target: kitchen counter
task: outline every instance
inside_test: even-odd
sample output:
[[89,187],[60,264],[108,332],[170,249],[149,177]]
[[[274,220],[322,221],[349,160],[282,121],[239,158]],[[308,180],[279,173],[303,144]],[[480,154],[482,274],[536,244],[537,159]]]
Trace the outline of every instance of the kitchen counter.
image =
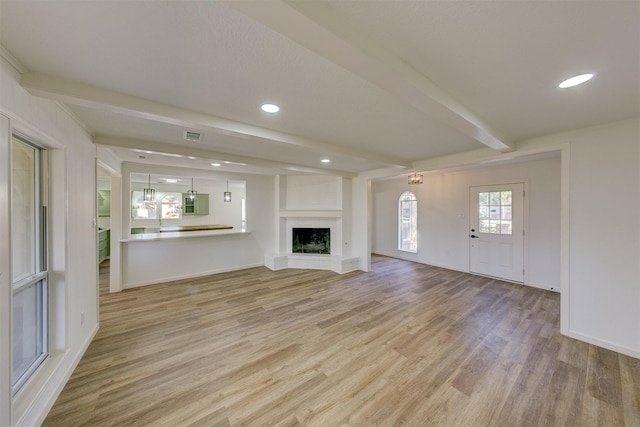
[[[140,234],[133,234],[128,238],[120,240],[124,243],[145,242],[149,242],[163,240],[202,237],[210,237],[239,234],[249,234],[250,232],[245,229],[235,229],[231,226],[224,226],[224,228],[198,228],[187,230],[173,230],[173,227],[163,227],[162,232],[151,232]],[[181,227],[174,227],[176,228],[183,228]]]
[[248,230],[234,227],[229,229],[163,232],[132,235],[121,242],[121,257],[122,287],[127,288],[149,285],[176,280],[259,266],[263,265],[263,253],[258,241]]
[[219,230],[226,230],[231,229],[234,227],[229,225],[214,224],[212,225],[205,225],[183,226],[175,226],[161,227],[158,232],[177,232],[196,231]]

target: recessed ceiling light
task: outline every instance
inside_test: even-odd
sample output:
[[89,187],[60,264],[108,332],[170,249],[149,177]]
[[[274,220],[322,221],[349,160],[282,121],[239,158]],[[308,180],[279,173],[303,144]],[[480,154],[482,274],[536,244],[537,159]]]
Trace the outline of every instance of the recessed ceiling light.
[[167,178],[164,180],[168,183],[177,183],[178,181],[177,179],[173,178]]
[[222,166],[221,165],[220,163],[211,163],[211,166],[218,167]]
[[326,159],[322,159],[321,162],[324,163],[330,163],[331,161],[330,159],[324,158]]
[[277,113],[280,109],[277,105],[273,104],[263,104],[261,107],[262,110],[269,113]]
[[578,75],[570,78],[564,81],[557,86],[560,88],[568,88],[579,85],[591,79],[594,75],[595,74],[589,73],[586,74]]

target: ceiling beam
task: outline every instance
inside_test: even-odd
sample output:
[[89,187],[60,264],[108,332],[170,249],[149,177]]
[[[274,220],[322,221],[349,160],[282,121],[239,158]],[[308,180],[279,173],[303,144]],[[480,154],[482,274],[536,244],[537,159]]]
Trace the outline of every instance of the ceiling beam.
[[323,155],[335,155],[362,159],[393,167],[404,168],[410,167],[410,163],[399,158],[318,141],[219,117],[149,100],[49,75],[33,72],[28,72],[21,75],[21,85],[33,95],[64,102],[69,104],[92,108],[182,127],[232,136],[259,140],[263,142],[273,141],[303,148],[317,152]]
[[244,163],[248,165],[284,171],[314,174],[333,175],[348,177],[355,177],[356,173],[331,169],[307,167],[288,163],[277,162],[254,157],[236,155],[191,147],[179,146],[167,143],[129,138],[125,138],[102,135],[97,135],[93,137],[93,142],[98,145],[129,149],[134,149],[148,151],[152,153],[173,154],[187,157],[191,156],[200,159],[206,159],[209,161],[228,161],[236,163]]
[[502,152],[509,152],[515,149],[513,144],[498,136],[496,131],[466,107],[404,61],[354,31],[352,26],[330,13],[322,2],[307,2],[279,0],[257,2],[241,1],[224,3],[229,6],[248,16],[343,68],[350,71],[426,114],[430,118],[435,118],[456,130],[495,150]]

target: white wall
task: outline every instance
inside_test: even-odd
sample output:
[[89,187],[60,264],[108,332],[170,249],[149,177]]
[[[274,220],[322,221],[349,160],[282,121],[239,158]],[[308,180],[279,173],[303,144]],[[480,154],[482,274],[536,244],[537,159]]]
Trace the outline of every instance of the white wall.
[[342,178],[334,176],[310,175],[302,175],[298,176],[290,176],[282,177],[283,181],[286,185],[284,193],[285,197],[281,209],[298,210],[329,210],[342,209]]
[[[10,126],[48,149],[50,160],[50,236],[49,247],[51,355],[42,368],[12,401],[10,415],[3,410],[0,416],[0,425],[38,425],[44,418],[96,332],[98,324],[97,255],[95,220],[96,215],[95,164],[95,149],[88,134],[63,110],[55,103],[31,96],[19,84],[19,73],[2,58],[0,66],[0,112],[10,118]],[[6,366],[10,358],[10,343],[2,342],[0,347],[2,354],[2,373],[11,368]],[[0,310],[0,325],[12,324],[10,311]],[[9,252],[10,240],[2,237],[0,253]],[[0,395],[5,396],[10,385],[3,381]],[[2,293],[6,294],[7,281],[1,281]],[[83,325],[80,320],[83,313],[85,320]]]
[[[372,252],[462,271],[469,271],[469,186],[521,182],[526,182],[528,204],[525,249],[525,282],[530,285],[549,289],[560,290],[560,239],[561,207],[560,157],[555,157],[533,161],[452,172],[429,173],[424,175],[424,185],[408,185],[406,175],[393,179],[374,181],[372,187],[373,218],[372,223]],[[418,199],[418,253],[398,251],[398,199],[404,191],[412,191]]]
[[640,200],[640,119],[558,136],[564,140],[571,140],[570,164],[569,281],[566,291],[567,312],[562,326],[570,336],[640,357]]

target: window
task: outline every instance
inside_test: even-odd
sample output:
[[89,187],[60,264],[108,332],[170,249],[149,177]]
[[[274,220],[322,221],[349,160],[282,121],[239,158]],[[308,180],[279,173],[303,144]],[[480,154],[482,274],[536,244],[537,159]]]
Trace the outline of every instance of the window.
[[158,203],[154,200],[148,201],[144,199],[142,191],[132,191],[132,219],[157,219],[156,208]]
[[158,191],[156,193],[156,200],[145,200],[142,191],[132,191],[132,219],[146,219],[150,220],[163,219],[180,219],[182,216],[182,209],[181,202],[182,194],[169,192],[165,193]]
[[512,191],[498,191],[494,192],[479,192],[479,233],[512,235]]
[[162,198],[161,203],[161,219],[178,219],[181,217],[180,212],[180,208],[181,194],[168,194]]
[[46,255],[46,209],[43,202],[45,200],[43,178],[42,174],[45,152],[15,135],[12,140],[12,218],[11,223],[12,241],[11,245],[12,257],[12,300],[13,322],[12,352],[13,356],[12,373],[12,385],[14,394],[26,382],[48,355],[48,325],[47,321],[48,295]]
[[405,192],[400,196],[399,203],[399,238],[398,249],[404,251],[413,252],[417,252],[417,200],[414,194],[410,192]]

